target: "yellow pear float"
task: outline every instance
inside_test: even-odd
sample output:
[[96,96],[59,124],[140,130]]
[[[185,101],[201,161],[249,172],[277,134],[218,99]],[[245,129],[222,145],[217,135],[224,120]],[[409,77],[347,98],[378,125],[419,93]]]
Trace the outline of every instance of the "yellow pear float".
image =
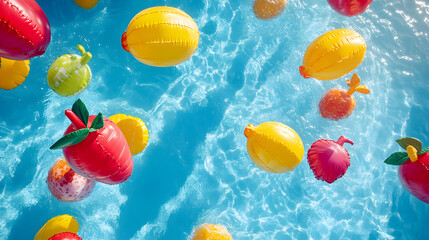
[[309,45],[305,53],[302,66],[300,66],[299,71],[304,78],[308,78],[312,77],[321,80],[331,80],[339,78],[353,71],[363,60],[365,56],[367,46],[362,36],[358,33],[352,30],[346,29],[339,29],[330,31],[320,36]]
[[281,123],[275,122],[265,122],[256,127],[252,124],[249,124],[245,129],[244,134],[247,138],[247,150],[250,158],[258,167],[268,172],[277,173],[283,173],[291,171],[297,167],[301,163],[304,153],[304,149],[302,141],[298,134],[291,128]]
[[12,60],[0,57],[0,88],[3,89],[8,90],[13,89],[22,84],[25,80],[28,75],[30,70],[29,63],[31,63],[27,60],[21,61],[16,60]]

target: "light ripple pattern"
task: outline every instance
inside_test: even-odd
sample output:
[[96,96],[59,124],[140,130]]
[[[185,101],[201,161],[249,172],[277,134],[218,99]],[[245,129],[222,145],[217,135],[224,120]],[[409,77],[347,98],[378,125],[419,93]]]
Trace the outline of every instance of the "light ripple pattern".
[[[374,1],[368,10],[360,16],[350,18],[339,15],[325,1],[307,0],[290,1],[282,15],[270,21],[257,20],[252,11],[252,1],[200,0],[171,1],[137,0],[121,1],[103,0],[93,9],[83,10],[70,1],[37,0],[51,22],[52,41],[44,55],[31,60],[31,70],[26,82],[14,90],[0,92],[0,239],[32,239],[39,228],[52,217],[66,213],[77,217],[81,227],[79,234],[83,239],[161,239],[170,240],[191,239],[195,227],[206,222],[225,225],[236,240],[299,239],[429,239],[429,233],[426,229],[429,205],[418,200],[402,188],[397,176],[397,167],[384,165],[383,160],[392,153],[401,149],[393,140],[406,136],[415,136],[429,147],[429,105],[427,77],[429,73],[429,5],[426,1],[412,0]],[[65,203],[57,201],[50,193],[45,182],[50,166],[63,153],[49,150],[49,146],[61,137],[69,123],[63,111],[71,106],[78,97],[85,102],[91,115],[101,112],[106,116],[122,113],[139,117],[146,122],[150,132],[150,142],[142,154],[134,156],[134,171],[129,180],[120,185],[111,186],[97,183],[93,193],[81,202]],[[244,128],[250,123],[257,125],[267,121],[283,122],[301,135],[306,152],[317,139],[336,139],[342,134],[353,140],[355,145],[347,147],[351,157],[351,165],[344,176],[332,184],[316,180],[304,156],[303,162],[292,172],[280,175],[267,173],[257,168],[247,156]],[[325,91],[333,87],[346,88],[345,78],[326,82],[302,78],[298,72],[306,47],[319,35],[337,28],[350,28],[363,35],[368,47],[364,61],[356,70],[362,81],[373,92],[367,96],[356,95],[356,111],[347,119],[336,122],[319,117],[317,104]],[[133,16],[144,8],[165,5],[180,8],[194,18],[200,29],[200,45],[192,58],[177,67],[156,68],[143,65],[121,48],[120,38]],[[56,95],[46,84],[46,74],[50,64],[58,57],[66,53],[74,53],[77,43],[82,45],[94,55],[89,64],[94,77],[87,89],[77,97],[65,98]]]

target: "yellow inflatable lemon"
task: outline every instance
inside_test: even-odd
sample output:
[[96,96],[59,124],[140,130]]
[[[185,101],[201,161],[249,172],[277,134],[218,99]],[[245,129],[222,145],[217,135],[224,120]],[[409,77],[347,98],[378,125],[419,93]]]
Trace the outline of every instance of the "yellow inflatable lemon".
[[297,167],[301,163],[304,153],[304,149],[302,141],[298,134],[291,128],[281,123],[273,122],[265,122],[256,127],[252,124],[249,124],[244,131],[245,136],[248,138],[247,145],[247,151],[252,161],[260,168],[268,172],[279,173],[283,173],[291,171]]
[[26,77],[28,76],[30,70],[29,63],[31,63],[27,60],[22,61],[12,60],[0,57],[0,88],[3,89],[8,90],[13,89],[20,85],[24,82]]
[[232,240],[232,237],[228,231],[224,226],[220,225],[216,225],[205,223],[200,226],[195,232],[193,237],[192,240]]
[[85,9],[89,9],[95,7],[99,0],[74,0],[74,1],[78,6],[83,8]]
[[281,14],[286,6],[287,4],[287,0],[255,0],[253,7],[253,10],[257,18],[264,20],[272,19],[273,18]]
[[184,12],[178,9],[170,7],[153,7],[142,11],[132,19],[126,31],[122,36],[122,45],[125,50],[130,52],[136,59],[143,63],[151,66],[164,67],[173,66],[182,63],[191,57],[198,47],[199,39],[199,31],[197,25],[191,17]]
[[365,56],[367,46],[362,36],[353,30],[345,29],[338,29],[336,30],[330,31],[320,36],[309,45],[304,55],[303,64],[299,69],[301,74],[304,78],[308,78],[312,77],[321,80],[330,80],[339,78],[353,71],[363,60]]
[[149,133],[145,123],[140,119],[136,117],[130,116],[123,114],[117,114],[108,118],[112,121],[118,126],[124,135],[126,139],[130,149],[132,155],[136,155],[144,150],[149,140]]
[[65,214],[67,215],[63,215],[57,216],[51,219],[47,222],[45,224],[37,233],[35,236],[34,240],[47,240],[54,235],[59,233],[66,232],[71,232],[76,234],[77,233],[79,229],[79,225],[77,221],[72,216]]

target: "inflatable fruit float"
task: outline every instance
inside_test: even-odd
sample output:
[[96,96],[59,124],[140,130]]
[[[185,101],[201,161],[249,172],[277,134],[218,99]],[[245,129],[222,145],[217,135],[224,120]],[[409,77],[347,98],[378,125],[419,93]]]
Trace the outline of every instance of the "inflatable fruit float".
[[51,39],[51,34],[49,22],[39,5],[33,0],[1,0],[0,5],[0,57],[2,57],[14,60],[27,60],[44,53]]
[[77,234],[69,232],[64,232],[56,234],[50,238],[48,239],[51,240],[83,240]]
[[58,200],[66,202],[74,202],[79,201],[85,198],[93,191],[95,183],[94,181],[87,179],[79,175],[71,169],[64,158],[59,161],[58,159],[49,171],[48,176],[46,181],[51,192]]
[[283,173],[291,171],[297,167],[301,163],[304,153],[304,149],[302,141],[298,134],[291,128],[281,123],[273,122],[267,122],[261,124],[256,127],[252,124],[249,124],[245,129],[244,134],[247,138],[247,150],[250,158],[258,167],[268,172],[279,173]]
[[305,53],[303,61],[303,65],[299,67],[299,71],[304,78],[308,78],[312,77],[319,80],[330,80],[339,78],[353,71],[364,59],[366,52],[366,44],[362,36],[353,30],[345,29],[336,29],[328,32],[320,36],[309,45]]
[[65,214],[66,215],[62,215],[54,217],[44,224],[40,229],[35,236],[34,240],[47,240],[53,236],[59,233],[66,232],[77,233],[79,229],[79,225],[77,221],[72,216]]
[[7,90],[13,89],[22,84],[25,80],[29,73],[30,69],[29,64],[30,64],[29,60],[25,60],[21,61],[17,60],[12,60],[0,57],[0,88]]
[[373,0],[327,0],[330,6],[337,12],[343,15],[351,17],[354,16],[358,15],[364,12],[369,6],[371,4]]
[[108,118],[112,121],[117,125],[124,135],[126,139],[132,155],[136,155],[144,150],[149,140],[149,132],[147,128],[145,123],[139,118],[122,114],[117,114]]
[[318,106],[320,114],[323,118],[327,118],[333,120],[338,120],[346,118],[350,116],[354,110],[356,103],[353,93],[358,92],[364,94],[369,94],[370,92],[366,86],[360,84],[360,80],[357,74],[354,73],[351,80],[347,80],[347,85],[351,88],[347,91],[338,89],[332,89],[325,94],[320,101]]
[[126,31],[122,36],[122,47],[129,52],[139,61],[150,66],[165,67],[173,66],[182,63],[191,57],[198,47],[199,41],[199,33],[198,26],[191,17],[184,12],[176,8],[170,7],[153,7],[144,10],[137,14],[131,21]]
[[422,143],[418,139],[407,137],[409,138],[402,138],[395,141],[407,152],[396,152],[389,156],[384,162],[391,165],[399,165],[398,174],[401,183],[406,190],[422,201],[429,204],[429,147],[422,148]]
[[49,68],[47,76],[47,81],[49,86],[53,91],[62,96],[73,96],[78,94],[85,90],[89,84],[92,76],[91,71],[87,63],[92,57],[91,53],[85,51],[85,49],[80,45],[77,46],[82,55],[81,56],[74,54],[67,54],[63,55],[55,60],[53,64]]
[[281,14],[286,6],[287,4],[287,0],[255,0],[253,7],[253,10],[257,18],[264,20],[268,20],[273,18]]
[[205,224],[200,225],[198,229],[195,232],[193,236],[192,240],[232,240],[232,237],[228,231],[225,226],[219,225],[215,225],[207,223],[203,223]]
[[74,0],[75,3],[80,7],[85,9],[89,9],[95,7],[99,0]]
[[308,152],[307,157],[310,167],[314,174],[317,179],[325,181],[330,184],[340,178],[345,174],[347,170],[350,165],[350,157],[347,150],[343,146],[344,143],[355,144],[350,140],[342,136],[341,136],[336,143],[332,140],[322,139],[317,141],[312,144]]
[[51,149],[63,149],[64,156],[71,168],[81,176],[97,181],[108,184],[117,184],[126,181],[132,173],[133,165],[133,159],[126,140],[120,129],[110,120],[106,118],[100,113],[96,116],[90,116],[83,102],[79,98],[73,105],[72,110],[66,110],[65,114],[72,123],[67,129],[63,137],[51,146]]

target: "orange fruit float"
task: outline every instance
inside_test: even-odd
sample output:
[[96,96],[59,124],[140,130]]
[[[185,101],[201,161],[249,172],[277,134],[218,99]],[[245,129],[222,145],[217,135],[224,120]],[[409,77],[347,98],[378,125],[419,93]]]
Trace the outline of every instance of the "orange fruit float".
[[46,181],[51,192],[58,200],[66,202],[74,202],[79,201],[85,198],[92,192],[94,188],[95,182],[81,176],[71,169],[64,158],[60,160],[57,160],[49,171],[48,177]]
[[196,230],[192,239],[193,240],[232,240],[232,236],[231,235],[225,227],[221,225],[216,225],[207,223],[203,223],[205,224],[200,225],[198,229]]
[[356,104],[355,99],[352,95],[356,91],[363,94],[369,94],[370,90],[365,86],[360,84],[360,80],[357,74],[354,73],[351,80],[347,80],[348,85],[351,88],[347,91],[338,89],[332,89],[325,94],[319,103],[319,110],[322,117],[334,120],[338,120],[346,118],[351,115],[354,109]]
[[273,18],[281,14],[286,6],[287,4],[287,0],[255,0],[253,7],[253,10],[257,18],[264,20],[268,20]]

